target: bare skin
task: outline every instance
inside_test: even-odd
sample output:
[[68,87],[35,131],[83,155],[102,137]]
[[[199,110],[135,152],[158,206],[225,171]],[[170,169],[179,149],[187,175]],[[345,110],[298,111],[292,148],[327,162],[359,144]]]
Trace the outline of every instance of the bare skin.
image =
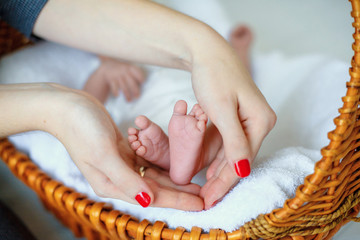
[[[219,150],[222,144],[221,136],[214,125],[210,124],[207,130],[207,135],[205,132],[207,117],[206,115],[198,104],[194,106],[189,115],[186,115],[187,109],[187,104],[183,101],[178,101],[174,108],[174,113],[169,124],[169,137],[167,137],[160,127],[144,116],[140,116],[135,120],[135,124],[140,130],[133,128],[129,128],[128,133],[129,135],[128,140],[136,154],[153,163],[165,169],[170,170],[170,176],[173,181],[178,184],[188,184],[196,173],[215,159],[214,164],[212,164],[207,173],[207,178],[210,179],[219,174],[218,170],[223,166],[223,162],[225,162],[223,149],[219,151],[214,151],[214,149]],[[236,52],[245,65],[250,69],[249,51],[252,40],[252,34],[249,28],[245,26],[237,26],[231,34],[230,42]],[[208,136],[204,142],[205,135]]]
[[[235,184],[239,181],[238,177],[234,173],[231,165],[227,164],[225,160],[227,157],[224,145],[222,145],[218,151],[208,154],[210,155],[204,159],[212,159],[206,174],[207,183],[201,188],[200,195],[204,200],[206,210],[217,204],[231,188]],[[251,31],[248,27],[240,25],[234,28],[230,36],[229,42],[237,54],[239,58],[246,67],[249,72],[251,72],[250,55],[250,49],[253,39],[253,35]],[[219,133],[213,125],[212,130],[213,139],[216,139],[219,135]],[[247,126],[246,121],[244,121],[244,126]],[[207,151],[211,151],[211,146]],[[258,148],[254,154],[255,157]],[[210,126],[207,130],[211,130]],[[257,112],[254,108],[253,111]]]
[[202,165],[203,145],[207,121],[208,117],[197,103],[187,116],[187,105],[185,101],[180,100],[175,104],[173,116],[170,120],[168,128],[170,151],[170,178],[177,184],[181,184],[181,185],[190,183],[193,176],[202,168],[203,164]]
[[99,101],[104,103],[107,99],[110,93],[114,96],[118,96],[120,93],[124,95],[127,101],[132,101],[140,96],[140,92],[141,86],[145,80],[145,74],[143,70],[139,67],[133,64],[117,60],[112,58],[100,56],[101,64],[89,78],[84,86],[84,90],[98,99]]
[[[208,191],[204,193],[205,208],[213,200],[219,199],[238,180],[236,164],[242,159],[253,161],[265,137],[275,125],[276,115],[252,80],[250,75],[230,45],[217,33],[204,23],[150,1],[134,0],[109,0],[105,2],[93,0],[52,0],[47,3],[39,15],[33,29],[34,34],[47,40],[53,41],[99,54],[129,61],[182,69],[191,72],[193,89],[199,104],[220,132],[222,137],[227,168],[222,167],[216,181],[226,180],[219,192],[215,179],[208,187]],[[150,196],[149,206],[169,207],[170,203],[181,209],[198,208],[187,201],[179,201],[178,196],[188,196],[179,191],[174,194],[162,194],[156,189],[151,189],[134,169],[118,168],[124,160],[118,151],[116,139],[105,136],[112,135],[114,130],[110,125],[104,126],[104,119],[107,119],[106,112],[89,97],[84,97],[76,91],[75,95],[84,100],[80,107],[76,98],[67,99],[67,106],[62,106],[52,98],[40,104],[57,103],[57,108],[50,108],[40,113],[44,120],[69,113],[72,120],[67,122],[70,128],[74,129],[73,124],[80,127],[74,140],[65,137],[60,141],[74,151],[69,151],[73,160],[83,164],[79,167],[89,182],[93,183],[95,192],[102,192],[103,197],[112,197],[135,203],[140,202],[135,198],[144,191]],[[0,108],[3,112],[0,122],[0,133],[9,134],[29,130],[32,123],[33,129],[44,130],[42,122],[36,121],[38,114],[23,116],[36,106],[36,110],[42,110],[30,101],[23,101],[16,96],[23,96],[23,90],[18,86],[14,86],[14,92],[0,98]],[[68,132],[63,120],[55,123],[48,129],[54,135]],[[92,119],[93,126],[82,124],[85,117],[78,112],[72,111],[81,108],[87,114],[85,119]],[[15,106],[25,106],[13,112],[11,100],[15,99]],[[36,93],[31,92],[29,99],[37,97]],[[104,145],[103,140],[108,143],[107,148],[99,148]],[[18,111],[24,112],[20,121]],[[78,141],[79,137],[84,138],[84,142]],[[109,156],[109,152],[118,154]],[[129,183],[123,188],[123,182]],[[61,97],[60,103],[66,100]],[[8,89],[2,85],[0,89]],[[91,105],[86,109],[81,107]]]
[[[128,196],[128,192],[139,187],[141,192],[150,192],[153,206],[193,210],[203,210],[203,201],[198,196],[200,188],[194,184],[182,187],[173,184],[167,174],[154,169],[146,172],[145,178],[141,178],[137,173],[140,166],[145,164],[143,160],[137,157],[128,145],[127,140],[122,137],[115,124],[101,103],[85,92],[68,88],[53,83],[41,83],[37,84],[12,84],[0,85],[0,93],[1,97],[0,108],[6,106],[6,112],[0,120],[1,124],[6,127],[0,131],[0,137],[19,132],[43,129],[59,139],[64,145],[75,163],[83,174],[87,177],[96,194],[102,197],[118,198],[136,204],[135,200]],[[8,116],[17,115],[14,125],[6,124]],[[36,107],[30,109],[26,108],[26,103]],[[89,135],[81,135],[81,131],[87,131]],[[98,149],[96,156],[90,149]],[[128,174],[126,182],[121,177]],[[57,106],[54,112],[54,106],[48,103],[53,103]],[[115,161],[120,157],[124,161]],[[79,121],[79,119],[87,119],[87,121]],[[19,126],[24,127],[19,130]],[[87,136],[97,136],[92,138]],[[17,93],[19,88],[21,92]]]
[[148,161],[153,163],[166,170],[170,170],[170,161],[169,142],[168,137],[162,130],[159,126],[154,123],[144,116],[138,116],[135,120],[135,125],[140,129],[132,128],[128,128],[128,140],[132,149],[133,149],[138,156],[142,157]]
[[140,116],[136,118],[135,123],[140,130],[133,128],[129,128],[128,132],[129,136],[128,139],[132,149],[136,152],[137,155],[167,170],[170,170],[170,178],[177,184],[188,184],[195,173],[200,170],[202,166],[200,158],[202,155],[203,146],[202,148],[206,127],[207,117],[198,104],[193,107],[189,114],[187,114],[187,105],[185,101],[178,101],[175,105],[173,115],[169,124],[169,137],[164,133],[160,127],[144,116]]
[[[131,101],[139,97],[141,86],[145,80],[145,73],[143,69],[133,64],[107,57],[99,56],[101,63],[99,67],[89,78],[84,86],[84,90],[95,97],[101,102],[105,102],[111,92],[112,96],[117,96],[121,93],[124,94],[127,101]],[[252,32],[245,26],[241,25],[236,27],[235,27],[231,33],[229,41],[231,45],[249,71],[251,70],[249,52],[252,41]]]

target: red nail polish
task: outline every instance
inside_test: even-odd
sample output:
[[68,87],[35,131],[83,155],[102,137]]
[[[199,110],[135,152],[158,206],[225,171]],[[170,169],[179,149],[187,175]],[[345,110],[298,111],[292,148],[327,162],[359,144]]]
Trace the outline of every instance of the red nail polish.
[[220,200],[218,200],[214,201],[214,202],[211,206],[211,208],[218,204]]
[[145,192],[141,192],[137,194],[135,198],[140,205],[145,208],[148,207],[151,201],[151,199],[149,195]]
[[251,172],[250,165],[248,159],[244,159],[240,160],[234,164],[237,175],[242,178],[247,177],[250,173]]

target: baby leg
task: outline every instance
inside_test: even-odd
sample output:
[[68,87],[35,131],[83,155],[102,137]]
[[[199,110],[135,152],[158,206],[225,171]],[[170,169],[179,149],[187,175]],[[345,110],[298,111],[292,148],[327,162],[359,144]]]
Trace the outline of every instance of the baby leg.
[[144,159],[153,163],[164,169],[168,170],[170,166],[169,143],[168,138],[161,128],[146,117],[144,116],[138,116],[135,120],[135,125],[140,129],[130,128],[128,130],[128,140],[132,149],[136,152],[137,155],[144,158]]
[[169,133],[170,155],[170,176],[173,181],[178,184],[185,184],[189,183],[196,172],[200,170],[199,168],[203,165],[202,161],[203,157],[203,145],[207,119],[207,115],[203,111],[197,103],[187,116],[187,105],[185,101],[180,100],[175,105],[174,112],[169,124]]

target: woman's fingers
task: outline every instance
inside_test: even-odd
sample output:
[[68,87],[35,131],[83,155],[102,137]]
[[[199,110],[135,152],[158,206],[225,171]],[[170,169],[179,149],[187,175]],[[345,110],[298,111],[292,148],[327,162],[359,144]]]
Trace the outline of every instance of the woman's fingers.
[[229,164],[223,164],[219,171],[218,175],[213,175],[202,188],[200,194],[200,195],[204,200],[204,205],[205,209],[209,209],[222,199],[229,190],[237,183],[239,179],[238,177],[233,171]]
[[204,207],[203,200],[199,196],[200,186],[194,184],[190,184],[183,186],[178,186],[172,183],[168,175],[164,172],[151,167],[146,169],[145,174],[142,178],[139,173],[139,167],[134,164],[130,166],[119,160],[113,161],[109,159],[104,160],[104,162],[96,167],[86,163],[79,166],[95,192],[98,196],[106,198],[114,198],[123,200],[133,204],[138,204],[144,207],[155,207],[172,208],[189,211],[201,211]]
[[154,195],[151,189],[141,176],[134,171],[128,164],[124,163],[121,158],[104,157],[101,164],[91,163],[80,163],[79,167],[97,195],[101,197],[120,199],[135,204],[139,204],[144,207],[147,207],[151,205],[154,198]]
[[134,153],[123,140],[118,145],[118,150],[121,157],[116,157],[116,152],[108,151],[106,157],[101,159],[101,163],[92,162],[83,164],[81,168],[94,190],[100,196],[121,199],[134,204],[139,204],[144,207],[152,206],[153,207],[169,207],[184,210],[198,211],[203,209],[203,200],[198,196],[200,191],[200,186],[194,184],[190,184],[182,186],[178,186],[173,183],[166,172],[153,167],[149,167],[144,171],[144,175],[140,177],[140,167],[149,165],[145,161],[135,157]]
[[215,175],[218,175],[224,164],[228,164],[226,160],[225,159],[225,154],[224,149],[225,148],[221,147],[218,152],[215,158],[211,163],[206,172],[206,179],[209,180]]
[[204,207],[203,200],[199,196],[200,187],[194,184],[190,184],[187,186],[177,186],[170,181],[166,176],[150,168],[146,170],[146,176],[143,178],[131,169],[123,169],[126,171],[118,171],[118,175],[123,177],[109,177],[96,168],[89,166],[87,170],[91,177],[87,178],[95,192],[100,197],[121,199],[134,204],[138,204],[144,207],[156,207],[171,208],[189,211],[201,211]]
[[155,199],[151,206],[156,207],[171,208],[188,211],[200,211],[204,209],[204,204],[202,199],[197,195],[185,192],[180,191],[169,187],[163,186],[158,183],[154,180],[146,177],[146,180],[151,187],[155,195]]
[[182,185],[178,185],[172,182],[167,171],[163,171],[154,167],[150,167],[152,168],[147,168],[145,172],[145,177],[153,180],[165,187],[167,187],[183,192],[189,193],[195,195],[199,195],[201,187],[199,185],[190,183],[191,184]]
[[[200,196],[204,198],[205,205],[205,209],[209,208],[217,202],[237,183],[239,179],[248,176],[250,169],[247,161],[243,166],[241,162],[237,164],[235,163],[235,175],[232,165],[227,163],[226,158],[229,156],[222,152],[223,149],[221,148],[215,159],[210,165],[207,172],[207,176],[208,182],[201,188]],[[258,111],[254,108],[253,111],[256,115],[249,118],[241,122],[241,126],[244,131],[246,139],[249,143],[247,152],[250,152],[250,156],[255,156],[257,153],[265,137],[273,127],[276,121],[276,115],[271,111]],[[235,148],[235,144],[225,140],[227,135],[223,134],[225,151],[226,151],[226,143],[227,144]],[[237,152],[232,149],[227,149],[228,151]],[[263,117],[259,117],[258,115],[263,115]]]
[[242,178],[248,176],[250,173],[250,161],[252,161],[252,155],[250,145],[244,128],[241,122],[241,118],[239,112],[238,114],[239,108],[237,104],[237,98],[223,105],[222,113],[218,115],[215,119],[214,123],[217,127],[223,139],[224,148],[225,152],[225,156],[233,170],[233,172]]
[[[58,131],[52,134],[66,132],[66,134],[59,135],[58,138],[64,145],[75,163],[93,188],[96,193],[103,197],[110,197],[124,200],[136,204],[140,204],[145,207],[150,206],[154,197],[152,190],[147,184],[134,170],[134,163],[135,155],[128,145],[127,140],[122,137],[114,122],[101,103],[85,94],[81,94],[72,96],[75,103],[71,102],[71,110],[68,115],[65,115],[57,125],[61,125]],[[72,129],[70,132],[63,129]]]

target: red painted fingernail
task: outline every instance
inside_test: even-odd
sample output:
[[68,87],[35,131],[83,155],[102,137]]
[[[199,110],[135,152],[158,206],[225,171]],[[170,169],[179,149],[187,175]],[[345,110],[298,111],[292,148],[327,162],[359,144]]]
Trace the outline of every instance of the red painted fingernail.
[[214,202],[211,206],[211,208],[218,204],[220,200],[218,200],[214,201]]
[[151,199],[149,195],[145,192],[141,192],[137,194],[135,198],[140,205],[145,208],[148,207],[151,201]]
[[240,160],[233,165],[235,165],[235,169],[238,176],[242,178],[247,177],[250,173],[251,171],[249,161],[248,159],[244,159]]

